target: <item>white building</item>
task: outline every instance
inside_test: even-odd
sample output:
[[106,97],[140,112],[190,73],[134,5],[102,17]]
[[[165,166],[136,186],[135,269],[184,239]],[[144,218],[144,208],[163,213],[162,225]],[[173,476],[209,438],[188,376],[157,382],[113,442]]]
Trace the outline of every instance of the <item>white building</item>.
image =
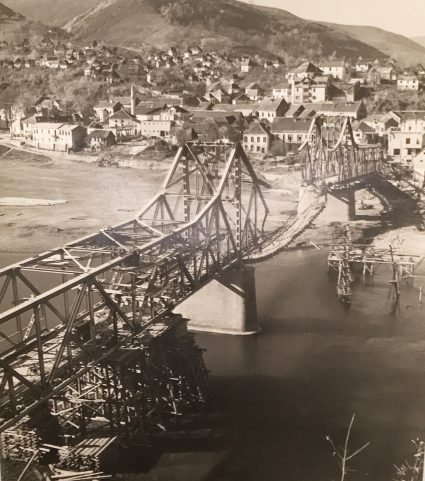
[[344,61],[329,61],[319,65],[320,71],[321,69],[324,75],[332,75],[334,79],[344,80],[346,76],[347,70]]
[[272,94],[273,98],[280,99],[284,99],[287,103],[291,103],[292,93],[292,87],[290,83],[281,83],[272,88]]
[[243,146],[246,151],[258,154],[264,154],[268,152],[269,148],[270,140],[270,136],[263,126],[257,122],[253,122],[249,127],[244,133],[243,140]]
[[402,75],[398,77],[397,82],[397,89],[400,91],[407,91],[405,90],[418,91],[419,89],[419,80],[417,76],[415,75]]
[[414,112],[410,113],[404,113],[399,127],[390,129],[388,136],[388,155],[395,161],[408,164],[411,164],[413,159],[422,151],[425,146],[425,112]]
[[33,127],[32,143],[36,148],[48,150],[65,152],[78,151],[84,148],[87,134],[86,128],[76,125],[46,122],[39,122]]

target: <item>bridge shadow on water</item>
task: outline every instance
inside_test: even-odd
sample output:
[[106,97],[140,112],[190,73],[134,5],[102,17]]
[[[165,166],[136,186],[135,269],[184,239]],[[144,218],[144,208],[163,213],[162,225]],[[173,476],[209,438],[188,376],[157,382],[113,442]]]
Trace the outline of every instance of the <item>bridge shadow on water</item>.
[[263,323],[263,331],[258,337],[234,338],[201,334],[197,341],[207,349],[206,362],[210,369],[216,409],[222,412],[222,422],[228,433],[227,453],[224,459],[211,470],[207,481],[306,479],[310,477],[320,480],[337,479],[338,467],[325,436],[330,435],[338,445],[342,443],[352,413],[357,414],[350,445],[354,449],[369,441],[372,445],[355,459],[352,466],[358,472],[350,473],[350,479],[389,480],[393,475],[393,464],[400,464],[413,453],[410,439],[425,438],[425,426],[422,422],[422,407],[425,400],[424,368],[425,336],[423,332],[423,311],[405,308],[413,295],[408,288],[399,313],[392,314],[385,295],[388,288],[384,271],[371,288],[359,282],[356,286],[353,307],[348,311],[337,302],[333,282],[326,275],[326,259],[322,253],[306,251],[283,254],[257,267],[257,285],[259,310]]

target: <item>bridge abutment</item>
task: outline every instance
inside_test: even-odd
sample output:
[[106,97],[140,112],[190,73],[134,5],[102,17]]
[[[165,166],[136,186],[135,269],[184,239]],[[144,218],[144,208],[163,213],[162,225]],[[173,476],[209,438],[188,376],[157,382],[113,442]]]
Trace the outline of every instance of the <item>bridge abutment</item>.
[[235,335],[251,335],[260,331],[257,315],[255,278],[255,271],[254,267],[241,264],[218,275],[201,289],[177,306],[174,312],[182,315],[189,320],[188,325],[189,330],[202,331]]

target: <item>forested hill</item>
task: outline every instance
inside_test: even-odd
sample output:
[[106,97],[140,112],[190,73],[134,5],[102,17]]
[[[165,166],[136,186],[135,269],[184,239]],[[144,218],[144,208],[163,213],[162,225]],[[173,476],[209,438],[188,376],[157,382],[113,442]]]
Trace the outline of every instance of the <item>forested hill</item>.
[[234,0],[2,0],[6,5],[27,16],[51,25],[61,26],[68,30],[74,37],[83,41],[101,40],[118,45],[137,49],[147,45],[162,47],[177,45],[201,44],[222,49],[238,47],[238,51],[254,51],[258,49],[298,61],[305,59],[313,60],[335,54],[340,58],[356,59],[360,56],[370,59],[392,57],[406,63],[425,62],[425,47],[405,37],[373,27],[348,26],[316,22],[300,18],[284,10],[257,6]]
[[[338,56],[350,59],[360,56],[374,58],[385,56],[381,51],[345,33],[331,27],[299,18],[285,11],[254,6],[234,0],[37,0],[37,7],[34,9],[34,0],[4,0],[7,5],[13,6],[16,10],[40,18],[42,11],[44,23],[58,24],[58,17],[62,18],[66,29],[75,37],[84,41],[101,40],[118,45],[136,48],[149,44],[160,47],[200,43],[223,49],[238,47],[245,49],[261,49],[274,54],[296,59],[311,59],[329,55],[335,52]],[[76,14],[71,18],[71,12]]]

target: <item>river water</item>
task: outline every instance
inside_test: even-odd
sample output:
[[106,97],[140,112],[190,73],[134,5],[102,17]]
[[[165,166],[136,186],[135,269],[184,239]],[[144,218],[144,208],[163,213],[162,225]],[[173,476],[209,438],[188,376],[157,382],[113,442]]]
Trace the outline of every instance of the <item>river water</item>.
[[403,285],[400,309],[393,313],[389,281],[392,276],[388,268],[379,268],[373,286],[367,286],[361,279],[355,284],[352,308],[347,309],[338,302],[335,293],[335,282],[328,277],[325,251],[299,250],[286,252],[256,267],[258,310],[263,329],[260,335],[253,337],[230,337],[206,334],[197,334],[198,343],[207,350],[205,357],[219,408],[224,414],[224,423],[231,433],[230,449],[226,459],[211,473],[210,480],[260,480],[309,479],[329,480],[338,478],[338,466],[325,436],[330,435],[336,444],[342,444],[345,430],[353,413],[356,417],[351,440],[353,450],[370,441],[370,447],[353,460],[352,467],[359,472],[350,474],[350,479],[390,480],[393,476],[393,464],[399,464],[412,453],[412,440],[419,436],[425,440],[425,420],[422,413],[425,403],[425,311],[418,307],[418,287],[424,279],[415,278],[415,286]]
[[[353,305],[348,310],[338,302],[335,292],[335,281],[328,276],[325,250],[290,250],[256,266],[257,301],[262,327],[261,335],[249,337],[235,337],[202,333],[196,334],[198,344],[206,349],[205,358],[211,377],[214,409],[221,413],[221,425],[228,433],[225,453],[206,478],[210,481],[269,481],[314,479],[327,481],[338,478],[338,466],[325,436],[329,434],[337,444],[342,444],[345,430],[353,413],[356,417],[351,439],[353,450],[368,441],[372,445],[354,460],[352,466],[358,472],[350,473],[350,479],[391,480],[393,475],[393,464],[399,464],[412,453],[411,439],[418,437],[425,439],[425,420],[423,416],[425,400],[425,310],[419,308],[417,288],[425,279],[416,278],[413,286],[403,285],[400,308],[393,313],[390,287],[391,271],[387,268],[379,268],[372,285],[367,285],[360,277],[354,285]],[[17,256],[0,256],[0,265],[18,261]]]

